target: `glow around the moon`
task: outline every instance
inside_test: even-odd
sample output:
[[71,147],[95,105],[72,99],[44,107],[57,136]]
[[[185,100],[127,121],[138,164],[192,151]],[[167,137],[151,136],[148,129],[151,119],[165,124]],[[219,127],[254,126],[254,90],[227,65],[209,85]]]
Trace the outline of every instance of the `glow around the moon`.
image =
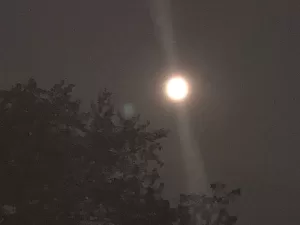
[[187,97],[189,90],[188,84],[186,80],[183,78],[179,76],[177,76],[169,79],[166,84],[166,93],[170,99],[171,99],[175,101],[181,101]]

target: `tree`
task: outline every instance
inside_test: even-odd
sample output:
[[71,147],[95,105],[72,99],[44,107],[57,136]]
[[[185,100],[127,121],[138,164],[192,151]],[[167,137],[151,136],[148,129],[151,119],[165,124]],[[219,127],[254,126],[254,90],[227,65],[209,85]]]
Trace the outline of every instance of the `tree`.
[[[72,100],[72,89],[75,85],[66,85],[63,81],[49,90],[40,89],[34,80],[30,79],[27,85],[16,84],[11,90],[1,92],[0,120],[1,148],[1,176],[5,183],[1,185],[0,198],[3,204],[15,205],[17,209],[14,219],[30,224],[40,223],[46,220],[48,224],[73,223],[80,220],[93,218],[99,220],[109,221],[116,224],[125,224],[130,223],[134,220],[148,220],[157,208],[166,208],[166,203],[154,198],[157,174],[156,170],[147,171],[147,162],[154,159],[161,165],[156,152],[162,148],[158,140],[167,136],[167,131],[163,129],[148,132],[149,122],[140,125],[138,116],[130,119],[126,119],[113,109],[110,98],[111,94],[105,91],[99,96],[97,104],[93,104],[90,113],[86,114],[79,113],[80,102]],[[101,206],[106,210],[99,213]]]
[[227,210],[227,206],[237,198],[241,193],[241,189],[235,189],[229,192],[225,191],[225,184],[219,183],[211,184],[212,195],[201,195],[197,194],[185,195],[183,193],[180,197],[180,201],[179,205],[178,210],[179,221],[181,225],[194,225],[198,224],[205,225],[231,225],[235,224],[237,220],[237,216],[231,216]]
[[84,209],[84,219],[91,218],[113,224],[170,224],[168,215],[170,208],[168,202],[162,200],[159,191],[161,186],[155,182],[158,177],[157,168],[148,172],[148,160],[156,160],[158,167],[163,166],[156,152],[162,149],[159,139],[167,137],[167,131],[163,129],[149,131],[149,122],[143,123],[139,123],[139,115],[130,119],[126,119],[118,112],[114,108],[111,102],[111,93],[104,91],[98,98],[97,104],[92,104],[91,109],[89,124],[85,137],[85,154],[81,164],[78,168],[87,168],[78,170],[79,173],[85,170],[85,174],[81,176],[80,185],[85,187],[85,195],[80,198],[86,197],[90,200],[85,205],[90,210]]
[[[58,203],[59,196],[65,196],[63,192],[64,184],[67,174],[66,166],[70,159],[68,156],[73,147],[72,146],[74,136],[71,132],[75,129],[85,129],[79,118],[79,102],[71,100],[72,85],[65,85],[63,81],[49,90],[45,90],[38,88],[36,82],[32,79],[25,85],[18,84],[8,91],[2,91],[0,96],[2,99],[0,109],[1,161],[0,166],[1,179],[6,182],[1,182],[0,198],[3,203],[16,206],[17,212],[13,218],[19,220],[23,223],[32,224],[40,221],[44,221],[45,217],[50,218],[56,218],[58,211],[62,211],[62,205]],[[51,204],[56,206],[50,207]]]
[[[105,90],[99,95],[97,102],[92,104],[89,112],[85,113],[80,112],[80,102],[72,97],[72,91],[75,85],[66,85],[64,81],[54,85],[50,90],[40,89],[34,79],[30,79],[26,85],[17,84],[7,91],[0,91],[0,170],[1,182],[0,191],[1,215],[0,224],[23,224],[27,225],[40,224],[59,225],[76,224],[93,221],[102,224],[129,225],[133,224],[148,225],[169,225],[179,219],[181,224],[196,224],[195,215],[189,213],[191,209],[201,210],[201,216],[212,225],[220,225],[227,212],[224,204],[227,200],[228,195],[217,197],[183,195],[178,209],[172,209],[168,201],[163,199],[161,195],[163,184],[158,182],[160,168],[163,164],[158,155],[162,148],[160,140],[167,137],[168,131],[164,129],[151,130],[149,121],[142,123],[138,114],[131,118],[126,118],[113,107],[112,100],[112,94]],[[199,198],[197,204],[188,205],[182,199]],[[149,161],[156,161],[156,166],[150,170],[148,165]],[[212,223],[212,217],[216,211],[219,219]],[[224,224],[229,225],[234,218],[229,216]],[[205,209],[208,205],[210,210]]]

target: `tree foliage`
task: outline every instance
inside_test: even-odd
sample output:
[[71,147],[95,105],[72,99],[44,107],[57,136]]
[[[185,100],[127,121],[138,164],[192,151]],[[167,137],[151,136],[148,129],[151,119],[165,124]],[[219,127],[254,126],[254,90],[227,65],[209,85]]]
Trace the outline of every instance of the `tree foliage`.
[[226,191],[224,184],[219,183],[211,184],[212,195],[203,195],[195,194],[183,195],[185,194],[180,195],[179,212],[178,214],[181,225],[193,224],[212,225],[233,225],[237,220],[237,216],[231,216],[227,210],[227,206],[237,198],[241,193],[240,189],[236,189],[229,192]]
[[[178,209],[171,209],[168,201],[163,199],[161,195],[163,184],[158,182],[159,175],[158,170],[164,165],[158,156],[158,152],[162,150],[160,140],[167,137],[168,130],[163,129],[153,130],[149,129],[150,122],[141,123],[138,115],[129,119],[124,117],[114,107],[112,103],[111,94],[106,90],[99,95],[97,102],[92,104],[89,112],[83,114],[80,110],[80,101],[72,99],[72,91],[75,85],[68,85],[63,81],[48,90],[39,88],[34,79],[30,79],[27,84],[17,84],[7,91],[0,91],[0,168],[1,184],[0,188],[1,218],[0,223],[7,224],[50,224],[78,224],[82,221],[93,221],[103,224],[114,224],[167,225],[179,219],[181,224],[191,224],[195,221],[194,214],[190,214],[190,209],[196,207],[185,203],[182,198],[192,198],[183,194]],[[202,216],[209,222],[216,207],[220,218],[217,223],[206,223],[217,225],[224,223],[222,218],[227,214],[226,207],[220,207],[228,202],[230,194],[222,197],[214,197],[200,196],[202,202],[198,202],[197,210],[201,208]],[[149,161],[156,161],[156,167],[150,170],[148,165]],[[228,217],[228,221],[234,222],[234,217]],[[209,210],[203,210],[206,206],[210,206]],[[227,222],[223,224],[229,225],[234,223]]]

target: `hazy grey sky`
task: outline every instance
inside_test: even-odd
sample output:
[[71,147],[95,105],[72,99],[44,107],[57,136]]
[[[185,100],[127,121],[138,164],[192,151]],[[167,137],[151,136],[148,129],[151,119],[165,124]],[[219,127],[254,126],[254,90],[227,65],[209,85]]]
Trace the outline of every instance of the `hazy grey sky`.
[[[299,4],[291,1],[227,1],[173,0],[171,11],[177,60],[176,66],[188,73],[196,86],[203,88],[196,91],[188,108],[194,135],[203,153],[210,181],[219,180],[233,186],[243,187],[243,197],[241,201],[239,224],[271,225],[297,225],[300,221],[296,199],[300,199],[299,132],[299,95],[298,91],[299,75]],[[185,183],[175,123],[176,119],[173,107],[162,100],[159,85],[168,69],[168,61],[158,40],[147,0],[103,0],[99,1],[85,0],[56,0],[52,1],[30,0],[1,0],[0,5],[0,87],[7,87],[17,81],[23,81],[33,75],[44,88],[64,78],[69,82],[76,84],[76,95],[83,99],[87,105],[100,89],[105,87],[114,92],[116,100],[119,104],[131,103],[147,118],[153,122],[153,126],[167,127],[174,131],[165,145],[164,159],[166,164],[163,174],[166,184],[166,196],[171,197],[184,190]]]

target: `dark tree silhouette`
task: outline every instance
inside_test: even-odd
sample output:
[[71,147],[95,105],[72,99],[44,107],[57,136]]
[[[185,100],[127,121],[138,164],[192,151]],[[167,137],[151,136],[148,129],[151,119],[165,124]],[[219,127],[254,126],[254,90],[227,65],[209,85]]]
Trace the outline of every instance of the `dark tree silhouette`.
[[229,192],[225,191],[225,185],[220,183],[211,184],[212,195],[201,195],[197,194],[185,195],[184,194],[180,195],[180,202],[178,208],[179,223],[182,225],[194,225],[198,224],[205,225],[231,225],[235,224],[237,220],[237,216],[231,216],[227,210],[227,206],[237,198],[241,193],[240,189],[236,189]]
[[148,171],[148,160],[155,160],[159,168],[162,164],[156,153],[162,149],[159,139],[167,137],[167,131],[163,129],[148,131],[149,127],[149,122],[142,124],[139,123],[139,115],[130,119],[125,119],[121,114],[116,111],[111,103],[111,93],[104,91],[98,98],[97,104],[92,104],[88,125],[82,144],[81,150],[84,150],[84,154],[76,166],[78,173],[75,177],[81,179],[76,181],[81,188],[78,189],[81,195],[79,198],[87,197],[86,204],[83,204],[82,219],[89,220],[89,218],[115,224],[168,224],[168,213],[169,207],[168,202],[163,201],[160,196],[159,189],[159,184],[155,183],[158,176],[157,170]]
[[40,89],[34,80],[30,79],[27,85],[18,84],[8,91],[1,91],[0,125],[1,143],[1,178],[6,181],[1,185],[0,198],[3,203],[9,205],[15,205],[17,213],[12,217],[17,221],[27,224],[43,223],[56,224],[61,223],[66,224],[69,220],[73,223],[80,220],[101,220],[117,224],[128,224],[138,220],[140,224],[150,218],[159,224],[159,220],[165,220],[164,209],[168,210],[168,205],[159,198],[155,198],[157,171],[147,171],[147,164],[149,160],[156,160],[161,165],[156,152],[162,148],[158,140],[167,136],[166,130],[148,131],[149,123],[139,125],[139,116],[125,120],[121,114],[115,111],[110,101],[111,94],[105,91],[99,96],[97,104],[93,104],[89,114],[79,114],[79,101],[72,100],[71,95],[73,85],[65,85],[63,81],[49,90]]
[[24,224],[31,224],[41,222],[45,220],[52,220],[59,216],[61,212],[65,211],[64,206],[67,201],[65,193],[65,182],[68,175],[68,164],[71,159],[69,156],[73,148],[73,140],[76,136],[71,133],[76,129],[83,130],[84,126],[79,118],[79,102],[71,100],[72,85],[66,85],[62,82],[56,85],[50,90],[45,90],[38,88],[36,82],[31,78],[27,85],[18,84],[9,91],[1,91],[0,125],[1,145],[0,167],[1,179],[6,182],[1,182],[0,198],[3,203],[16,206],[17,212],[13,218]]
[[[99,95],[97,102],[91,105],[91,110],[87,113],[80,112],[80,101],[73,99],[72,94],[73,85],[66,85],[64,81],[55,85],[50,90],[40,89],[34,79],[30,79],[26,85],[17,84],[7,91],[0,91],[0,177],[1,181],[0,190],[1,217],[0,224],[22,224],[26,225],[41,224],[62,224],[67,225],[92,222],[104,224],[127,225],[137,224],[144,225],[168,225],[175,221],[185,225],[196,224],[196,214],[190,213],[191,209],[201,212],[202,219],[213,225],[232,224],[236,219],[229,216],[223,204],[229,203],[229,194],[222,197],[192,196],[182,195],[178,209],[171,209],[168,201],[163,199],[161,195],[163,184],[158,182],[159,175],[158,170],[163,165],[158,156],[158,152],[162,150],[160,140],[167,137],[167,130],[163,129],[153,130],[149,129],[150,122],[141,123],[139,116],[124,118],[113,106],[110,93],[106,90]],[[196,204],[189,205],[182,200],[196,197],[200,199]],[[156,167],[149,170],[148,161],[156,161]],[[212,224],[212,216],[217,212],[217,217]],[[210,210],[204,210],[208,205]],[[238,193],[234,191],[230,196]]]

